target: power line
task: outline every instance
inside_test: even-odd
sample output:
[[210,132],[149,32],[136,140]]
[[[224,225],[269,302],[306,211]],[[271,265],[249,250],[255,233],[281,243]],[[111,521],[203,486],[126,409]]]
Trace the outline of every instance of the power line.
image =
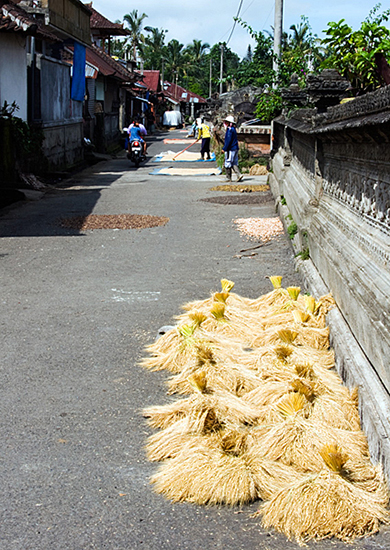
[[262,27],[264,28],[270,16],[274,10],[275,6],[275,2],[274,2],[272,7]]
[[234,21],[234,25],[233,26],[229,37],[226,43],[226,45],[228,44],[232,36],[236,26],[237,20],[239,16],[243,2],[243,0],[240,0],[240,2],[238,10]]

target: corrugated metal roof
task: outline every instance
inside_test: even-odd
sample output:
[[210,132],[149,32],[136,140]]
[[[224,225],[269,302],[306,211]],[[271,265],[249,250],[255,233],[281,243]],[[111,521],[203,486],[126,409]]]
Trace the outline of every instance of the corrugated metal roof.
[[164,94],[172,98],[178,102],[184,102],[207,103],[206,99],[186,89],[179,85],[174,84],[166,81],[164,81],[164,91],[163,89]]
[[151,91],[156,92],[159,90],[160,86],[160,71],[158,70],[145,70],[143,71],[143,75],[144,77],[143,82],[147,88]]

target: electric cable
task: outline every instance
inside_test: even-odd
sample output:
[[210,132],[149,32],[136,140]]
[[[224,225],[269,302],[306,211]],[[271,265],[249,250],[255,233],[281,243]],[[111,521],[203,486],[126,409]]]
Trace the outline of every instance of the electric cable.
[[240,0],[239,8],[238,9],[234,22],[230,35],[226,43],[226,45],[228,44],[232,36],[236,26],[237,20],[239,16],[242,7],[243,1],[244,0]]

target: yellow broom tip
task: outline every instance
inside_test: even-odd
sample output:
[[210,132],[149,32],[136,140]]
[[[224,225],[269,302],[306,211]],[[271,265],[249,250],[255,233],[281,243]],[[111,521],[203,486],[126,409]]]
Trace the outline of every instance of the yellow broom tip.
[[187,377],[187,379],[190,384],[194,389],[196,391],[200,393],[205,393],[207,389],[207,382],[206,373],[203,371],[198,371]]
[[347,454],[343,453],[342,449],[336,444],[326,444],[319,452],[327,467],[334,472],[341,475],[343,473],[345,465],[349,458]]
[[234,286],[235,284],[234,282],[226,279],[221,279],[221,282],[222,292],[230,292]]
[[277,332],[277,333],[280,339],[286,344],[292,344],[298,336],[298,332],[294,331],[290,329],[282,329]]
[[229,292],[225,292],[220,292],[216,293],[213,295],[213,299],[215,302],[219,302],[226,303],[226,301],[229,296]]
[[295,365],[295,369],[299,377],[306,378],[312,380],[316,378],[314,371],[313,365],[309,363],[301,363]]
[[196,327],[200,326],[207,318],[207,316],[203,313],[199,311],[195,311],[189,314],[189,317],[193,322]]
[[286,291],[287,290],[292,300],[296,301],[297,300],[300,293],[301,289],[300,287],[287,287]]
[[277,403],[276,408],[282,417],[286,418],[290,416],[294,416],[298,412],[302,410],[306,405],[307,401],[304,395],[300,393],[290,393]]
[[210,312],[217,321],[220,321],[225,320],[225,304],[220,302],[215,302],[210,310]]
[[308,401],[311,402],[315,400],[316,394],[312,383],[306,380],[300,379],[296,379],[291,382],[291,387],[294,392],[297,392],[305,396]]
[[304,312],[300,310],[295,310],[292,312],[294,319],[294,321],[298,324],[303,324],[305,323],[309,320],[310,316],[307,312]]
[[279,360],[285,362],[289,356],[293,353],[293,350],[287,345],[279,345],[274,348],[274,351],[277,356]]
[[282,284],[282,276],[271,276],[269,278],[275,290],[276,289],[281,288]]
[[184,338],[188,338],[192,336],[196,328],[196,326],[194,325],[185,324],[177,327],[177,330],[180,335]]

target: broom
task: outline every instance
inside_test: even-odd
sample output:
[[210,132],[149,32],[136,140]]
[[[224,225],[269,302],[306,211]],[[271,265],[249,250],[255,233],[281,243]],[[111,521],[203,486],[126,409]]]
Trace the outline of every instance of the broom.
[[[299,394],[293,393],[286,397],[284,401],[280,400],[276,407],[279,412],[279,421],[269,426],[266,432],[260,427],[258,438],[259,450],[268,458],[279,461],[302,471],[313,471],[318,472],[323,465],[318,450],[326,443],[331,444],[338,441],[342,442],[349,455],[352,462],[359,463],[368,459],[368,447],[364,433],[360,431],[353,432],[339,429],[323,424],[315,424],[305,417],[304,409],[306,402],[299,402]],[[253,436],[257,434],[254,429]]]
[[195,389],[195,393],[184,399],[179,400],[173,403],[161,406],[150,407],[143,409],[143,415],[149,419],[149,424],[154,427],[162,428],[166,427],[183,418],[188,417],[195,419],[201,425],[201,420],[205,414],[213,415],[217,424],[236,426],[244,424],[255,424],[257,417],[257,413],[254,407],[228,392],[222,392],[208,393],[207,382],[205,373],[200,372],[192,374],[189,380]]
[[195,360],[187,364],[181,373],[168,380],[169,393],[176,393],[185,394],[192,393],[194,390],[189,380],[189,376],[197,372],[203,372],[207,379],[207,387],[211,392],[220,390],[230,392],[239,397],[259,386],[261,381],[252,370],[241,366],[230,360],[225,357],[221,360],[209,345],[199,344],[197,347],[197,356]]
[[199,443],[198,447],[190,446],[184,446],[181,453],[161,466],[159,470],[152,478],[156,490],[175,502],[184,501],[200,504],[216,504],[237,505],[246,504],[260,498],[269,498],[282,488],[298,481],[303,476],[287,466],[257,456],[242,449],[238,452],[222,442],[219,448],[209,446]]
[[177,157],[183,153],[191,147],[200,140],[198,139],[196,140],[187,147],[181,151],[172,158],[173,161],[175,161]]
[[272,526],[286,535],[289,540],[294,539],[301,545],[313,539],[322,539],[336,537],[347,543],[356,538],[369,535],[377,532],[381,523],[389,524],[389,512],[384,508],[388,501],[388,491],[383,479],[374,492],[366,491],[344,477],[344,470],[347,457],[336,447],[324,447],[321,454],[326,463],[319,473],[311,475],[295,484],[278,492],[270,501],[263,504],[258,512],[262,517],[263,526],[267,528]]

